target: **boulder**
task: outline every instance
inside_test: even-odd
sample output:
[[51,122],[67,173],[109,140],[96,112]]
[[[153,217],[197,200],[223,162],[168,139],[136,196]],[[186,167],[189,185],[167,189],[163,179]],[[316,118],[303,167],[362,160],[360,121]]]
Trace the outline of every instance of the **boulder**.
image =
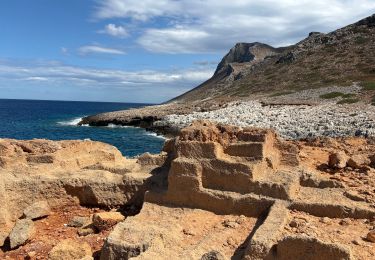
[[57,244],[49,253],[49,260],[72,260],[91,259],[92,253],[91,247],[88,243],[80,241],[80,242],[70,239],[66,239]]
[[359,169],[370,164],[371,162],[366,156],[362,155],[355,155],[351,157],[350,157],[347,162],[347,166],[348,166],[355,169]]
[[29,219],[22,219],[17,221],[9,236],[10,244],[11,249],[13,249],[24,244],[33,237],[35,233],[35,229],[33,221]]
[[125,218],[121,213],[117,212],[103,212],[101,213],[97,213],[93,215],[93,225],[99,230],[105,230],[109,229],[118,223],[124,220],[125,220]]
[[215,250],[211,251],[207,253],[206,253],[202,256],[201,260],[224,260],[224,256],[219,252]]
[[329,159],[328,163],[329,167],[337,169],[341,169],[346,167],[347,163],[347,162],[349,158],[344,152],[339,152],[337,153],[333,153],[329,155]]
[[38,201],[40,202],[36,202],[31,205],[24,210],[23,215],[25,218],[32,219],[32,220],[48,216],[51,212],[51,210],[47,201]]

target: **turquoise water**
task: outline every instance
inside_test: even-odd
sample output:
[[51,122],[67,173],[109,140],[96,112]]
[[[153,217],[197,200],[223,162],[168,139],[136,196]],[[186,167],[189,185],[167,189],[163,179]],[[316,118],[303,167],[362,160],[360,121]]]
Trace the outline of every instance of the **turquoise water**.
[[163,138],[139,128],[129,127],[100,127],[78,126],[76,125],[82,117],[99,113],[134,108],[147,105],[147,104],[116,103],[100,102],[82,102],[60,101],[15,100],[10,100],[0,99],[0,138],[10,138],[26,140],[36,138],[41,138],[55,140],[82,139],[88,139],[105,142],[116,146],[125,156],[132,157],[146,152],[155,153],[159,153],[164,142]]

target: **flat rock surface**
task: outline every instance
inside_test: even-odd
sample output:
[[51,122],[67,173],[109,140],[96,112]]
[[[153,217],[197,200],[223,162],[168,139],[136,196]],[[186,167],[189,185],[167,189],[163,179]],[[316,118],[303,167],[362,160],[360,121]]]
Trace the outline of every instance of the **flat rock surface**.
[[[138,256],[138,259],[199,259],[208,252],[215,250],[219,252],[227,259],[235,255],[240,255],[241,251],[241,245],[255,225],[256,219],[242,216],[218,215],[207,211],[196,209],[176,208],[156,205],[156,204],[145,203],[140,214],[134,217],[129,217],[122,223],[116,226],[114,231],[109,238],[110,243],[122,243],[134,246],[139,244],[148,243],[148,247],[147,251]],[[102,259],[117,259],[121,259],[118,255],[113,258],[107,258],[109,255],[102,255]],[[149,240],[143,240],[144,236]]]

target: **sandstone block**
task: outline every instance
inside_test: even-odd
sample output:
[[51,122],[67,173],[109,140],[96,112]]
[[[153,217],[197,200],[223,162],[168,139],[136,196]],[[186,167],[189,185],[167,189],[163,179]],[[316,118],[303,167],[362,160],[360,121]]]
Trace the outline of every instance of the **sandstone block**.
[[329,155],[329,159],[328,164],[331,168],[341,169],[346,167],[349,157],[343,152],[337,152],[339,153],[334,153]]
[[23,213],[24,217],[30,219],[36,219],[48,216],[51,212],[51,210],[48,203],[45,201],[40,201],[34,203],[25,209]]
[[24,244],[33,237],[35,233],[35,229],[33,221],[29,219],[22,219],[17,221],[9,236],[10,243],[10,247],[13,249]]
[[92,252],[91,248],[89,244],[85,242],[78,242],[71,239],[66,239],[59,243],[50,251],[48,260],[72,260],[91,259],[86,257],[91,257],[92,253]]
[[362,155],[355,155],[350,158],[349,158],[347,162],[347,166],[354,168],[354,169],[358,169],[365,166],[369,165],[371,162],[368,158]]
[[250,142],[252,143],[237,143],[231,144],[226,148],[224,152],[229,155],[233,156],[244,157],[251,157],[260,159],[264,157],[264,144],[262,143]]
[[86,224],[90,222],[90,218],[88,217],[83,217],[77,216],[73,218],[67,225],[70,227],[82,227]]
[[348,260],[353,259],[350,250],[342,245],[326,243],[319,240],[318,239],[305,236],[289,236],[284,238],[278,243],[277,248],[277,259],[283,260],[296,259],[300,259],[319,260],[323,259],[338,260]]
[[219,154],[222,153],[222,147],[219,143],[211,142],[202,142],[192,141],[188,142],[184,141],[180,141],[177,145],[177,155],[180,157],[193,158],[197,159],[198,158],[214,158],[218,157]]
[[93,225],[99,230],[106,230],[112,227],[118,223],[124,220],[125,220],[125,218],[121,213],[117,212],[103,212],[101,213],[97,213],[93,215]]
[[369,232],[366,237],[367,240],[373,243],[375,243],[375,230],[373,230]]

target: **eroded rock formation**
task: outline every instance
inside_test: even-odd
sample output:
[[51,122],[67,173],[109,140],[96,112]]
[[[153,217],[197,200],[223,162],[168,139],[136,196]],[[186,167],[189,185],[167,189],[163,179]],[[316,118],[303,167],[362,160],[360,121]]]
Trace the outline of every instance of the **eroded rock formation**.
[[[113,147],[102,143],[87,141],[69,141],[55,142],[43,140],[24,141],[0,140],[0,195],[5,202],[0,209],[0,216],[2,240],[8,237],[16,222],[22,219],[27,206],[39,201],[46,201],[53,211],[56,206],[76,204],[106,208],[143,205],[138,214],[126,215],[126,219],[112,228],[112,225],[124,219],[119,212],[95,213],[88,217],[72,217],[67,225],[70,229],[79,228],[78,233],[92,234],[98,232],[107,237],[103,247],[94,255],[103,259],[205,259],[212,255],[227,259],[368,259],[374,258],[371,228],[375,224],[373,155],[375,151],[375,141],[363,138],[331,139],[317,139],[313,141],[283,141],[271,130],[218,125],[203,121],[198,121],[181,131],[179,137],[167,141],[161,155],[145,154],[135,159],[126,159]],[[340,168],[329,164],[329,158],[339,151],[346,154]],[[359,153],[358,147],[363,147]]]

